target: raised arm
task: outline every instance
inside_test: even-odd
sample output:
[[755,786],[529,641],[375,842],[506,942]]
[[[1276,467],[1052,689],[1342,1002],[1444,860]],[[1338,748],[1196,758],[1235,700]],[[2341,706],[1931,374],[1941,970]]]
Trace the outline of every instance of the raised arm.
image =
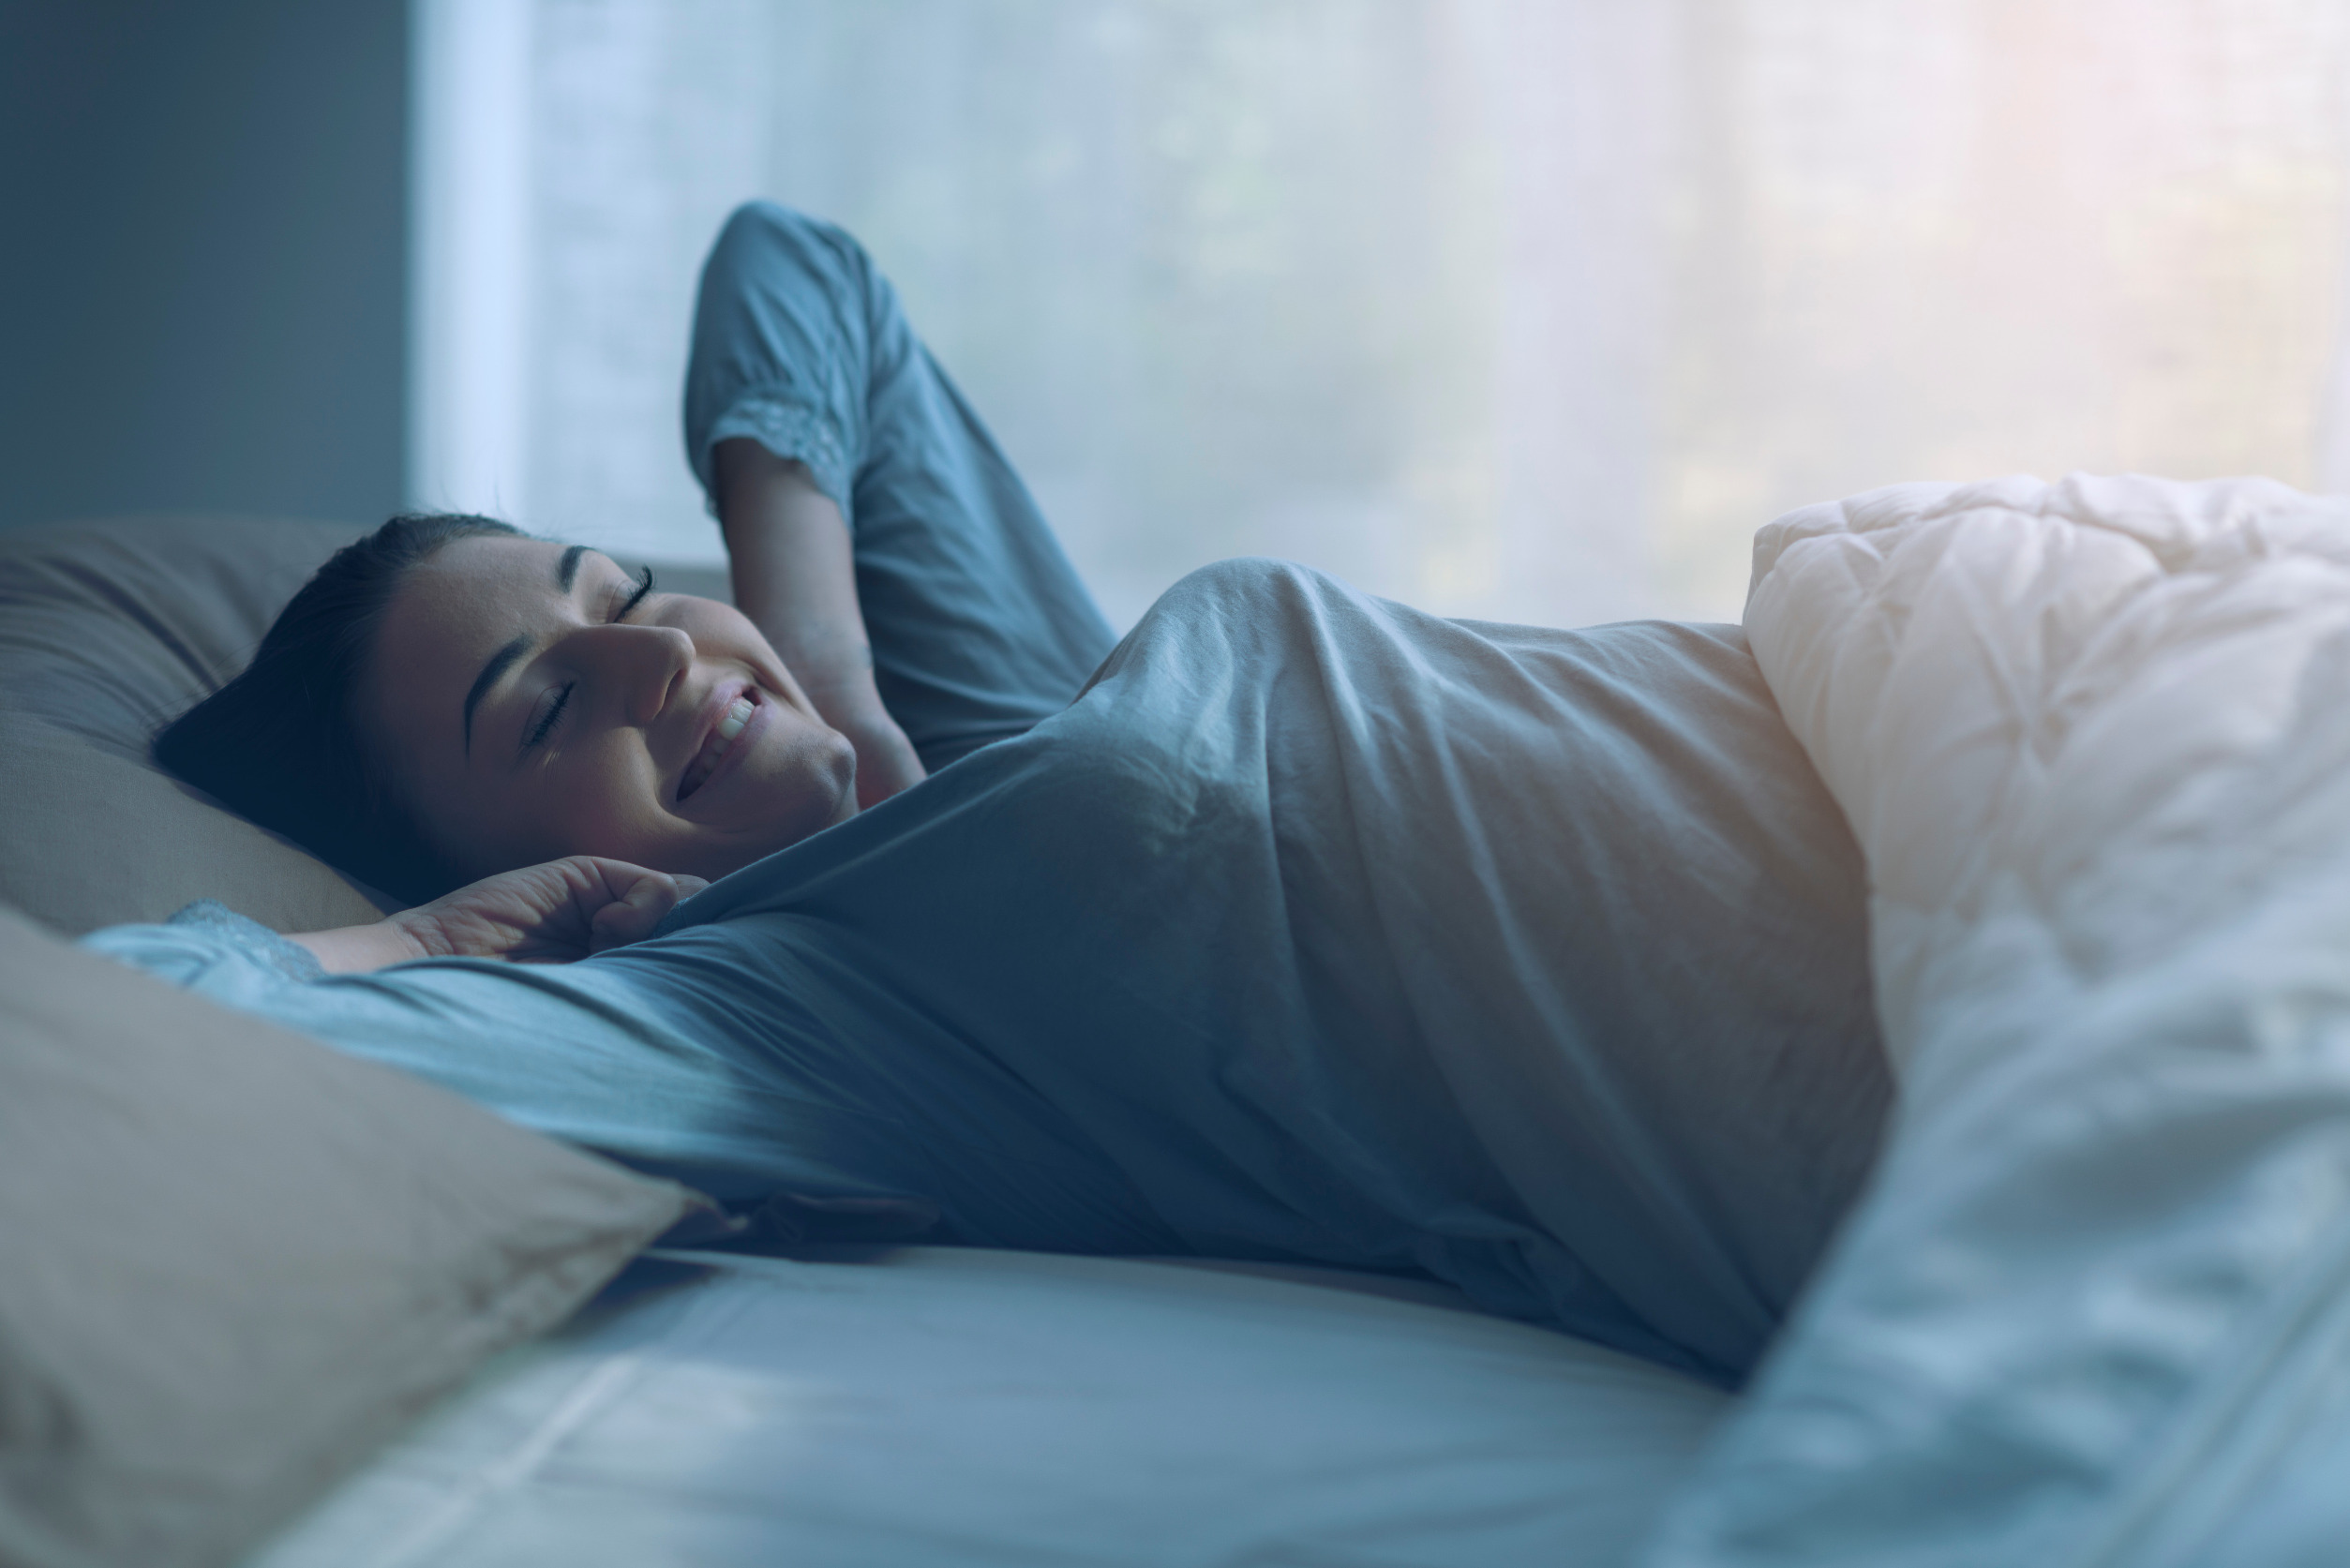
[[902,729],[887,711],[876,687],[872,653],[857,592],[851,536],[837,505],[816,485],[803,464],[777,457],[756,441],[735,437],[715,446],[715,490],[737,605],[765,634],[826,721],[856,747],[859,805],[865,808],[922,780],[926,772]]

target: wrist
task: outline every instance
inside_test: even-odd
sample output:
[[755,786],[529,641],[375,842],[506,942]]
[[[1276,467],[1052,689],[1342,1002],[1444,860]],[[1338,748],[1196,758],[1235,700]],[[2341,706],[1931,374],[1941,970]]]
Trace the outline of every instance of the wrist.
[[432,913],[439,901],[393,914],[378,924],[385,930],[379,941],[385,951],[397,948],[400,957],[387,962],[403,962],[415,959],[463,956],[461,949]]
[[844,732],[889,722],[887,710],[878,693],[868,652],[860,644],[856,657],[829,663],[821,661],[789,661],[794,677],[826,723]]
[[434,956],[397,915],[370,924],[293,935],[290,939],[309,949],[328,974],[362,973],[419,958]]

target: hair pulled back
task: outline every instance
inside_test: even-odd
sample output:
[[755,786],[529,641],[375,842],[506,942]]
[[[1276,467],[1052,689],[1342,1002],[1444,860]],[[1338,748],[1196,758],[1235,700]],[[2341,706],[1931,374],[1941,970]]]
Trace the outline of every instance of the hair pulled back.
[[403,515],[335,554],[281,610],[247,669],[157,734],[151,754],[167,770],[367,884],[412,903],[437,897],[457,881],[390,783],[383,758],[371,752],[352,712],[383,616],[409,571],[447,545],[469,536],[519,534],[511,525],[473,515]]

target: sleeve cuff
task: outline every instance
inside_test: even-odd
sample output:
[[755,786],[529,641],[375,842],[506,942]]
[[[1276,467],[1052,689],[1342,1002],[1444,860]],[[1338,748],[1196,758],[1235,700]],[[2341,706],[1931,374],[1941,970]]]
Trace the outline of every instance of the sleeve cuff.
[[835,425],[827,415],[805,404],[767,393],[748,393],[735,399],[704,435],[694,453],[709,512],[716,516],[714,451],[724,440],[745,437],[755,440],[780,459],[804,463],[817,487],[833,501],[853,530],[850,465]]
[[166,924],[199,929],[229,942],[285,978],[305,983],[324,978],[326,973],[317,957],[308,948],[232,910],[216,900],[202,899],[184,906],[170,917]]

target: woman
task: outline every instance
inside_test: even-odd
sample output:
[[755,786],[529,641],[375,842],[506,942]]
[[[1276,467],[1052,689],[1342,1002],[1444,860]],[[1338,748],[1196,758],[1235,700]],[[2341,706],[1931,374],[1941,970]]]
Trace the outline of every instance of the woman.
[[[1013,470],[906,325],[891,289],[841,231],[759,202],[733,215],[707,261],[696,312],[685,406],[688,456],[723,524],[741,610],[674,594],[639,599],[608,558],[530,540],[483,517],[401,519],[331,563],[285,610],[247,673],[158,738],[164,766],[378,886],[415,902],[478,876],[586,848],[672,872],[718,876],[1060,709],[1115,641]],[[725,713],[701,714],[695,736],[675,734],[685,705],[728,679],[763,709],[726,773],[759,781],[723,806],[716,788],[680,810],[678,745],[701,743]],[[631,680],[666,680],[672,657],[693,667],[630,756],[616,749]],[[853,749],[858,799],[841,783]],[[621,799],[621,772],[642,788]]]
[[[777,1194],[923,1202],[955,1240],[1028,1247],[1281,1258],[1435,1275],[1487,1306],[1733,1381],[1753,1363],[1867,1167],[1886,1094],[1868,997],[1858,852],[1774,709],[1735,629],[1639,624],[1575,633],[1442,621],[1276,562],[1229,562],[1186,578],[1115,650],[1003,460],[917,345],[847,237],[773,208],[748,208],[731,222],[706,274],[688,400],[689,445],[735,548],[740,597],[810,650],[815,681],[725,607],[640,590],[603,559],[467,522],[395,525],[401,560],[371,620],[326,618],[307,661],[329,705],[305,711],[266,646],[244,692],[165,738],[166,760],[283,748],[198,782],[408,892],[503,873],[378,926],[284,941],[215,909],[91,937],[100,948],[361,1054],[411,1068],[531,1125],[748,1203]],[[723,879],[676,910],[674,873]],[[831,527],[796,556],[790,511]],[[487,961],[592,950],[582,963],[525,967]],[[872,675],[861,686],[858,621],[872,631]]]

